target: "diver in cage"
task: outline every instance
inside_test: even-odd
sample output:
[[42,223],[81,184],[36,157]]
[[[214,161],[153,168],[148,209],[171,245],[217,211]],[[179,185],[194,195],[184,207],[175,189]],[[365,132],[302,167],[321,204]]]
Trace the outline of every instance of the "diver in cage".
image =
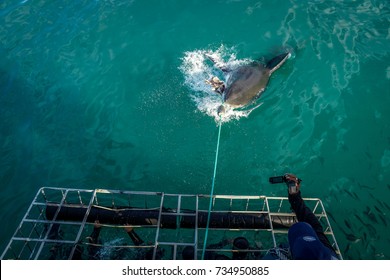
[[144,243],[144,242],[133,229],[133,225],[132,227],[131,225],[127,224],[126,223],[124,228],[127,233],[132,240],[134,244],[134,245],[138,246]]
[[[204,255],[204,259],[207,260],[219,260],[230,259],[229,257],[223,254],[218,253],[216,250],[221,249],[227,245],[232,243],[232,240],[228,239],[223,239],[223,240],[215,244],[211,244],[207,246],[206,251]],[[194,246],[187,246],[183,249],[182,254],[183,261],[184,260],[194,260],[195,258],[195,250]]]
[[[96,220],[94,224],[94,228],[92,233],[91,234],[91,235],[86,238],[88,242],[88,255],[89,259],[100,259],[100,255],[99,253],[102,242],[99,237],[101,230],[102,225],[100,224],[99,220]],[[131,239],[136,247],[137,246],[138,246],[144,243],[144,242],[134,230],[132,225],[127,224],[126,223],[124,228],[128,235]],[[119,251],[118,254],[121,255],[122,251]]]
[[[151,260],[153,259],[154,251],[154,247],[150,247],[152,248],[147,248],[145,252],[145,250],[140,248],[136,248],[136,259],[145,260]],[[125,226],[125,230],[129,236],[132,240],[135,246],[139,246],[144,244],[144,242],[138,235],[134,230],[132,225],[126,224]],[[158,247],[156,250],[156,253],[154,259],[157,260],[162,259],[164,252],[164,250]]]
[[89,235],[91,236],[86,237],[86,239],[88,243],[87,252],[88,250],[88,255],[89,259],[100,259],[100,258],[99,254],[100,246],[102,243],[101,239],[99,237],[101,230],[102,225],[100,224],[99,220],[96,220],[94,224],[93,232]]
[[[257,259],[258,255],[258,252],[250,252],[255,248],[251,248],[248,240],[244,237],[236,237],[234,240],[230,239],[224,239],[218,243],[207,246],[206,251],[204,257],[205,260],[238,260],[253,259]],[[194,246],[186,246],[182,252],[182,256],[183,260],[194,260]],[[232,254],[231,258],[217,251],[232,243]]]
[[[338,259],[335,251],[324,232],[323,228],[320,222],[308,206],[307,207],[301,196],[300,185],[301,180],[292,174],[284,174],[284,181],[288,187],[288,199],[292,209],[295,213],[299,222],[291,226],[288,232],[288,237],[290,253],[292,259],[301,260],[325,260]],[[263,259],[287,259],[286,252],[286,248],[281,247],[270,249]]]

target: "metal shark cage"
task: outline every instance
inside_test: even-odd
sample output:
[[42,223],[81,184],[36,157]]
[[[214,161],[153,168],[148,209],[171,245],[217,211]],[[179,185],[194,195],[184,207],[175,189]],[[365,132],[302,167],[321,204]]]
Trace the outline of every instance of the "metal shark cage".
[[[209,216],[210,220],[207,227],[208,210],[210,199],[209,195],[171,194],[160,192],[144,192],[97,189],[93,190],[45,187],[39,190],[0,258],[3,259],[43,260],[54,259],[183,259],[183,249],[192,246],[193,259],[201,259],[206,229],[208,232],[206,253],[222,255],[229,258],[235,250],[230,243],[237,237],[244,237],[250,242],[250,247],[247,251],[251,259],[260,259],[271,250],[286,248],[288,228],[297,221],[295,215],[291,210],[287,197],[216,195],[212,196],[212,209]],[[322,202],[316,198],[304,198],[306,204],[318,218],[340,259],[342,257]],[[131,226],[143,242],[139,245],[135,245],[124,229]],[[91,234],[98,225],[100,229],[99,241],[91,243]]]

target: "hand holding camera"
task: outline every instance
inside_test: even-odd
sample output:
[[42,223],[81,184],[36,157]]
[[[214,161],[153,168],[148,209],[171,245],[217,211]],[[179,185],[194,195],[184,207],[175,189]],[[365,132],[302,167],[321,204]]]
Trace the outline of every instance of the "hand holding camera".
[[286,174],[282,176],[272,177],[269,178],[269,182],[272,184],[281,183],[285,182],[288,187],[288,190],[289,194],[295,194],[299,192],[300,188],[300,184],[302,180],[297,177],[293,174],[290,174],[286,173]]

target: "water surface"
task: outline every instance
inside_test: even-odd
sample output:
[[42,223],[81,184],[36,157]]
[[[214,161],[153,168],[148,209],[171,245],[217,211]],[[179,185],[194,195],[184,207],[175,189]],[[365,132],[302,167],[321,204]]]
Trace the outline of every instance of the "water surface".
[[286,195],[284,186],[269,186],[268,177],[293,172],[303,179],[303,196],[321,198],[330,214],[336,237],[346,259],[389,259],[390,191],[390,103],[389,28],[390,6],[387,0],[331,1],[145,1],[42,1],[37,0],[21,1],[5,0],[0,3],[0,156],[1,251],[5,247],[38,189],[42,186],[160,191],[171,193],[210,193],[217,136],[217,123],[211,109],[217,97],[203,85],[203,76],[218,73],[207,61],[198,61],[200,67],[205,67],[198,76],[187,60],[189,54],[215,53],[234,63],[257,60],[265,61],[285,48],[291,49],[294,55],[272,77],[267,89],[256,104],[264,103],[250,114],[239,114],[223,122],[215,194]]

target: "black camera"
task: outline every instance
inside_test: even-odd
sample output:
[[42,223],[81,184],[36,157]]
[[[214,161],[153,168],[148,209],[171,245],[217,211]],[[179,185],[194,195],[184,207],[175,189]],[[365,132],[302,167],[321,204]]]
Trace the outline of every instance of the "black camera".
[[270,183],[273,184],[285,183],[286,181],[286,176],[284,175],[282,176],[270,177],[269,180]]
[[[271,177],[269,178],[269,182],[272,184],[286,183],[291,192],[291,193],[295,193],[297,191],[295,181],[287,179],[287,174],[282,176]],[[297,178],[298,182],[298,184],[302,181],[301,179]]]

